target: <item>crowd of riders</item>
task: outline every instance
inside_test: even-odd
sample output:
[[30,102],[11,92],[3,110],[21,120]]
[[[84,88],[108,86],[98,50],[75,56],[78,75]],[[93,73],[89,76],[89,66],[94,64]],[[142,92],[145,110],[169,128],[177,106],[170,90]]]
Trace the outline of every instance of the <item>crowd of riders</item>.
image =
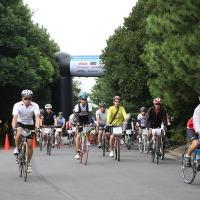
[[[80,153],[80,140],[82,128],[84,125],[93,126],[95,125],[98,135],[98,148],[102,148],[102,136],[104,129],[110,144],[110,157],[113,157],[114,142],[115,138],[110,131],[109,126],[123,124],[126,130],[131,130],[134,134],[131,135],[137,135],[138,141],[140,143],[140,135],[143,129],[147,129],[148,131],[147,142],[149,151],[151,149],[152,129],[157,128],[163,128],[166,130],[171,123],[166,111],[162,106],[162,98],[155,98],[153,101],[153,105],[148,109],[142,106],[136,120],[134,120],[130,113],[126,114],[125,108],[121,105],[122,99],[120,96],[116,96],[112,99],[114,104],[107,109],[104,102],[99,102],[99,108],[96,112],[95,121],[92,115],[92,104],[88,102],[88,95],[82,92],[79,96],[79,101],[75,107],[67,122],[63,116],[63,112],[59,112],[58,115],[52,110],[52,104],[46,104],[44,109],[39,109],[39,105],[33,101],[33,92],[27,89],[22,91],[21,96],[21,101],[15,104],[13,108],[13,113],[12,126],[15,136],[15,143],[16,147],[14,151],[15,155],[19,153],[19,148],[22,137],[21,133],[22,129],[36,130],[36,132],[43,132],[44,147],[46,142],[46,132],[44,131],[46,127],[52,127],[52,148],[57,144],[56,138],[59,134],[62,140],[63,136],[67,130],[71,129],[75,130],[76,139],[76,151],[75,158],[79,159]],[[200,136],[200,105],[195,109],[193,117],[189,121],[187,125],[187,134],[192,143],[190,148],[186,157],[188,166],[190,165],[191,153],[197,148]],[[29,163],[29,172],[33,171],[30,163],[33,151],[32,146],[33,135],[26,139],[29,149],[29,153],[28,157]],[[161,138],[158,134],[158,146],[161,146]],[[59,128],[59,132],[54,129],[55,127]],[[121,143],[124,143],[123,137]],[[161,152],[158,153],[160,157]]]

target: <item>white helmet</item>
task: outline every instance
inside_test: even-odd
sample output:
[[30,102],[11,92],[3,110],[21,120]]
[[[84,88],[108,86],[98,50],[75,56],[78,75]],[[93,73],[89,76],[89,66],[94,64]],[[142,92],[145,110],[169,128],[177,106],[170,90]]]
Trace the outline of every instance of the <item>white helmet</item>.
[[45,109],[51,109],[52,107],[52,105],[50,104],[46,104],[45,107]]
[[22,91],[21,95],[22,97],[27,96],[31,96],[32,97],[33,96],[33,92],[30,90],[26,89]]

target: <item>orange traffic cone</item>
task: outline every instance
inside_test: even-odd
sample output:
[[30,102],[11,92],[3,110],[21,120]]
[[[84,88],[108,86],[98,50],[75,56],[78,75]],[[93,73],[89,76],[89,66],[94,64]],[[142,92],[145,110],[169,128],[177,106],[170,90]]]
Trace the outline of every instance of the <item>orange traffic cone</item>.
[[33,136],[33,140],[32,144],[33,148],[37,148],[36,142],[35,133]]
[[10,146],[9,141],[8,134],[6,134],[5,141],[4,149],[5,151],[9,151],[10,150]]

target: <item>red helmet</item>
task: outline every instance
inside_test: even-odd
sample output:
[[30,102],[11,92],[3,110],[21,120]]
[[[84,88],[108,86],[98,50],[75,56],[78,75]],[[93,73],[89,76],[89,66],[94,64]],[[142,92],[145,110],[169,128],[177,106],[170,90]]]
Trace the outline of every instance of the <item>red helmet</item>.
[[116,96],[112,99],[115,100],[120,100],[121,102],[122,98],[120,96]]
[[155,98],[153,101],[154,104],[162,104],[162,99],[160,98]]

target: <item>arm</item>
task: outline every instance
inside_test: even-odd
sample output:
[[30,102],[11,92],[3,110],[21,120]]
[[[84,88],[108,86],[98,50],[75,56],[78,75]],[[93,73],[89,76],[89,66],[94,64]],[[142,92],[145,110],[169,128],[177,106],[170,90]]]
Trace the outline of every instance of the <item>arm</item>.
[[54,127],[58,126],[57,125],[57,118],[54,118]]
[[16,128],[17,121],[18,115],[13,115],[12,124],[12,128]]
[[150,120],[151,112],[151,108],[149,108],[147,113],[146,116],[146,127],[149,128],[150,126]]
[[35,114],[35,126],[36,128],[40,128],[40,119],[39,114]]
[[107,115],[107,124],[110,125],[112,119],[111,116],[112,118],[111,106],[108,110]]
[[200,133],[200,104],[194,111],[193,118],[194,128],[196,133]]
[[165,127],[167,127],[167,114],[165,109],[163,109],[163,112],[162,121]]
[[[64,129],[65,125],[65,119],[63,119],[63,127],[62,125],[61,129]],[[70,125],[70,121],[69,120],[69,125]],[[68,126],[70,127],[72,126]]]

